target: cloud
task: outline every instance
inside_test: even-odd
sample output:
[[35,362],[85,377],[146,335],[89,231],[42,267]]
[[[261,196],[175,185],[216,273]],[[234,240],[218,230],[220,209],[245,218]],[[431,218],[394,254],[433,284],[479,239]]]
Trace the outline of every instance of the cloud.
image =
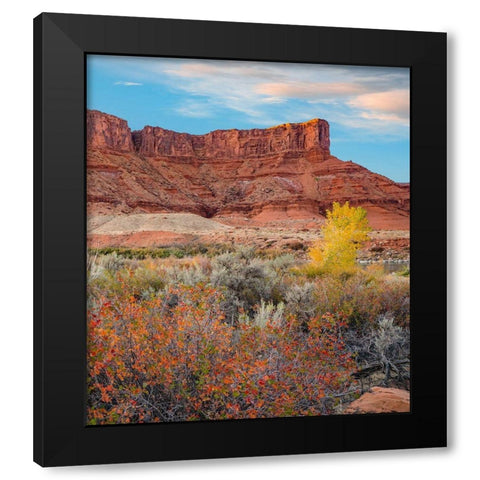
[[169,63],[165,63],[165,68],[161,69],[163,73],[177,77],[197,79],[218,78],[233,80],[238,80],[241,82],[250,80],[254,81],[267,80],[282,80],[286,78],[284,72],[274,67],[267,63],[253,62],[246,62],[222,60],[223,61],[211,60],[198,61],[196,60],[183,60],[173,59],[177,61]]
[[285,103],[287,100],[284,98],[272,96],[268,96],[270,97],[265,97],[260,99],[259,101],[265,104],[274,104]]
[[210,106],[204,102],[187,101],[182,104],[179,107],[175,108],[175,112],[183,116],[195,118],[207,118],[213,116]]
[[360,117],[369,120],[378,120],[384,122],[390,122],[408,125],[408,120],[398,115],[391,113],[366,112],[365,112],[360,113]]
[[264,95],[268,95],[276,97],[304,98],[313,99],[317,99],[321,97],[325,98],[350,96],[365,91],[365,88],[360,85],[352,83],[332,82],[291,82],[289,83],[264,83],[260,84],[255,87],[256,92]]
[[408,138],[409,126],[408,120],[402,119],[394,114],[371,113],[371,112],[360,111],[357,113],[339,114],[333,113],[329,118],[330,123],[335,123],[342,128],[342,135],[345,141],[349,140],[361,141],[370,140],[377,138],[383,142]]
[[[390,69],[375,67],[357,67],[322,65],[222,61],[177,60],[165,63],[164,67],[156,70],[156,78],[166,84],[174,91],[182,91],[196,98],[202,98],[208,102],[212,118],[219,111],[231,110],[243,115],[246,121],[259,125],[273,125],[279,123],[301,121],[317,117],[367,131],[389,132],[404,136],[404,129],[398,127],[408,122],[408,88],[408,71],[404,69]],[[190,116],[207,116],[202,110],[182,107],[178,112]]]
[[360,115],[364,118],[374,118],[385,121],[402,122],[408,121],[409,117],[410,102],[409,97],[409,90],[405,89],[397,89],[388,91],[369,93],[358,96],[348,102],[349,105],[363,111]]
[[299,122],[318,117],[348,128],[381,134],[388,132],[404,137],[408,134],[409,108],[409,69],[392,67],[373,67],[265,62],[250,62],[226,60],[207,60],[189,59],[95,56],[92,61],[118,78],[129,78],[129,81],[117,81],[116,85],[131,86],[150,85],[161,89],[161,95],[171,95],[175,102],[171,113],[193,118],[234,118],[239,125],[269,126],[287,122]]
[[131,86],[140,86],[144,85],[142,83],[127,81],[118,81],[114,83],[114,85]]
[[195,78],[202,77],[206,75],[210,75],[218,70],[215,66],[205,63],[185,63],[180,65],[175,68],[167,68],[164,72],[173,75],[188,78]]

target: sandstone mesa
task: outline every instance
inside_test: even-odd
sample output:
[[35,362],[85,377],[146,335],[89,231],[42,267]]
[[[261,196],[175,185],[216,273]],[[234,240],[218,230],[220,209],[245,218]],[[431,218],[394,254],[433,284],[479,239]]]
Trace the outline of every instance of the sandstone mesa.
[[180,133],[158,127],[146,126],[141,130],[131,131],[126,120],[94,110],[87,110],[87,206],[89,215],[140,213],[169,213],[186,212],[220,220],[231,225],[240,225],[246,221],[253,225],[273,225],[277,222],[296,222],[307,226],[309,221],[321,221],[333,201],[348,202],[352,205],[359,205],[367,210],[370,223],[374,229],[409,230],[410,190],[408,184],[400,184],[350,161],[343,161],[330,154],[329,124],[326,120],[315,119],[301,123],[280,125],[265,129],[237,130],[216,130],[203,135]]

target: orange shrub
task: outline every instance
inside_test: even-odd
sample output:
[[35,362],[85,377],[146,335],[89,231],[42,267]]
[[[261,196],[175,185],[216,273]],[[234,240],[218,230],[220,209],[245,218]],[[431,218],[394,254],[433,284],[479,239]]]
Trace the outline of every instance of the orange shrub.
[[334,406],[336,397],[350,388],[350,374],[354,368],[354,363],[342,340],[343,321],[337,316],[328,314],[312,319],[306,332],[292,315],[281,322],[268,322],[263,328],[250,323],[234,326],[226,323],[220,307],[222,294],[208,285],[170,287],[164,294],[148,299],[138,299],[125,293],[113,299],[99,298],[88,312],[88,423],[94,424],[157,422],[329,414]]

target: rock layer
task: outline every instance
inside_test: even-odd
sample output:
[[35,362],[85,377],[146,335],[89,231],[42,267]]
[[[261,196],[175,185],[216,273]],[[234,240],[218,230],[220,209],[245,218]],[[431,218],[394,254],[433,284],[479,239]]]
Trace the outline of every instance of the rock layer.
[[335,200],[365,207],[374,228],[409,229],[409,186],[396,183],[357,164],[340,160],[330,154],[329,126],[325,120],[316,119],[298,124],[286,124],[266,129],[238,130],[218,130],[202,135],[192,135],[149,126],[137,131],[131,132],[126,121],[97,111],[87,111],[87,144],[88,208],[91,213],[189,212],[208,217],[214,217],[233,224],[246,219],[263,225],[278,221],[320,219]]

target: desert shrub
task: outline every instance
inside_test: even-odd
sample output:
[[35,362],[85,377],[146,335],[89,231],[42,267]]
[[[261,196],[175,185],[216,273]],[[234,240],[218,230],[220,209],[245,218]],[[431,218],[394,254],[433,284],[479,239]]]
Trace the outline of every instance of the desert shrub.
[[87,279],[92,280],[97,279],[103,275],[104,268],[98,264],[97,259],[97,254],[87,252],[86,271]]
[[318,301],[316,314],[322,314],[328,312],[341,312],[345,317],[349,325],[358,329],[367,328],[381,315],[388,315],[394,318],[397,323],[402,326],[408,325],[410,312],[409,308],[410,300],[409,282],[407,278],[397,277],[393,275],[380,275],[376,272],[360,270],[345,279],[337,275],[325,275],[315,280],[315,294]]
[[287,311],[298,318],[303,323],[308,322],[310,318],[316,315],[318,308],[318,302],[315,295],[315,285],[309,281],[303,284],[295,284],[288,289],[285,295],[285,299],[287,307]]
[[130,292],[134,295],[142,294],[144,291],[149,290],[158,291],[164,288],[166,284],[166,280],[165,277],[160,270],[155,269],[148,265],[143,265],[135,269],[132,275],[129,271],[128,280],[128,287]]
[[321,276],[325,273],[323,268],[320,266],[311,262],[305,262],[292,268],[292,274],[299,276],[304,276],[310,279],[313,279],[317,277]]
[[127,263],[127,261],[119,255],[115,251],[109,254],[100,256],[98,259],[98,264],[106,270],[115,272],[123,268]]
[[282,300],[282,296],[280,282],[275,271],[264,261],[256,258],[253,249],[242,249],[235,253],[224,254],[215,258],[212,262],[212,271],[210,279],[213,286],[224,289],[224,300],[222,304],[228,321],[235,323],[241,310],[251,317],[254,313],[255,308],[262,300],[277,303]]
[[342,394],[352,385],[350,375],[355,366],[351,354],[346,350],[343,338],[344,324],[339,316],[325,315],[311,320],[308,332],[301,332],[295,317],[281,317],[281,307],[265,304],[261,308],[262,321],[241,323],[236,327],[226,323],[221,307],[222,295],[217,289],[205,286],[167,288],[162,294],[148,299],[138,299],[125,291],[123,296],[114,299],[102,298],[88,313],[88,423],[93,424],[162,422],[193,420],[330,414]]
[[397,325],[392,317],[383,315],[378,318],[376,328],[372,331],[374,332],[373,339],[374,353],[380,362],[389,362],[394,363],[409,356],[409,332],[404,328]]
[[347,333],[345,342],[348,350],[354,354],[357,363],[358,369],[379,365],[384,374],[383,383],[388,383],[391,373],[396,374],[397,378],[408,377],[408,371],[406,366],[409,364],[410,350],[410,336],[408,328],[401,327],[391,316],[384,315],[380,315],[372,325],[367,329],[360,332],[351,330]]
[[284,254],[273,257],[267,264],[273,269],[279,272],[286,273],[289,269],[295,265],[296,261],[295,257],[291,254]]
[[240,323],[247,324],[251,324],[258,327],[263,328],[269,323],[276,326],[281,326],[283,323],[285,311],[285,304],[281,302],[275,306],[272,302],[265,303],[262,298],[260,305],[257,306],[254,315],[251,319],[244,313],[239,316]]
[[373,263],[369,264],[367,264],[362,270],[365,276],[367,281],[374,280],[379,280],[385,277],[385,270],[383,264]]
[[117,251],[118,250],[114,247],[104,247],[100,248],[88,248],[87,254],[91,256],[94,257],[101,255],[107,255]]
[[402,277],[398,277],[394,275],[387,275],[381,283],[379,294],[380,312],[378,313],[394,318],[396,323],[403,327],[408,327],[410,322],[410,285],[409,278]]
[[108,295],[110,298],[123,296],[126,289],[133,296],[142,296],[153,294],[166,286],[167,281],[166,276],[164,271],[151,262],[145,261],[141,263],[129,263],[122,268],[117,270],[103,267],[100,262],[101,275],[96,275],[88,274],[87,279],[87,291],[90,298],[96,298],[103,295]]
[[[409,278],[392,274],[386,275],[381,266],[373,265],[350,271],[322,272],[318,275],[310,276],[295,265],[298,260],[291,254],[285,254],[270,258],[258,258],[256,249],[241,247],[234,252],[226,253],[212,258],[201,256],[178,258],[170,255],[166,258],[129,259],[115,252],[104,255],[88,255],[88,291],[91,297],[97,297],[103,294],[110,296],[121,296],[125,287],[133,295],[147,297],[156,294],[171,285],[188,285],[209,284],[223,292],[222,306],[228,322],[235,323],[241,313],[252,319],[262,302],[277,305],[283,301],[287,313],[296,316],[304,325],[314,316],[334,312],[344,315],[349,325],[359,329],[370,324],[380,315],[391,315],[400,326],[408,326],[410,305]],[[319,268],[311,263],[306,263],[307,268]]]
[[174,285],[176,284],[180,284],[189,286],[193,286],[207,281],[207,276],[203,267],[197,263],[193,264],[188,266],[174,266],[166,269],[166,273],[168,280],[168,284]]
[[122,282],[120,273],[110,272],[98,264],[87,272],[87,291],[88,295],[87,300],[91,300],[94,298],[101,296],[106,293],[109,295],[118,295],[122,294],[123,283]]
[[129,263],[125,258],[118,255],[116,251],[104,254],[100,254],[96,252],[87,251],[87,279],[94,280],[101,277],[107,273],[114,273],[126,267]]
[[142,260],[150,258],[167,258],[171,256],[184,256],[184,250],[180,247],[164,247],[144,248],[146,247],[139,248],[117,247],[105,247],[101,248],[93,248],[89,249],[90,253],[92,254],[101,256],[115,254],[119,257],[125,259],[138,260]]
[[410,268],[411,267],[407,266],[401,270],[397,272],[396,271],[396,275],[405,277],[409,277],[410,275]]
[[[350,373],[372,362],[384,362],[392,372],[408,354],[409,296],[409,277],[385,274],[381,268],[372,266],[344,271],[325,271],[311,276],[295,266],[300,262],[294,255],[269,252],[261,257],[256,249],[240,247],[226,253],[216,249],[194,256],[194,245],[178,247],[183,254],[176,256],[173,249],[126,250],[125,255],[114,250],[101,254],[92,251],[87,258],[88,354],[88,417],[91,424],[125,423],[326,414],[334,412],[335,403],[354,387]],[[319,268],[310,262],[310,268]]]

